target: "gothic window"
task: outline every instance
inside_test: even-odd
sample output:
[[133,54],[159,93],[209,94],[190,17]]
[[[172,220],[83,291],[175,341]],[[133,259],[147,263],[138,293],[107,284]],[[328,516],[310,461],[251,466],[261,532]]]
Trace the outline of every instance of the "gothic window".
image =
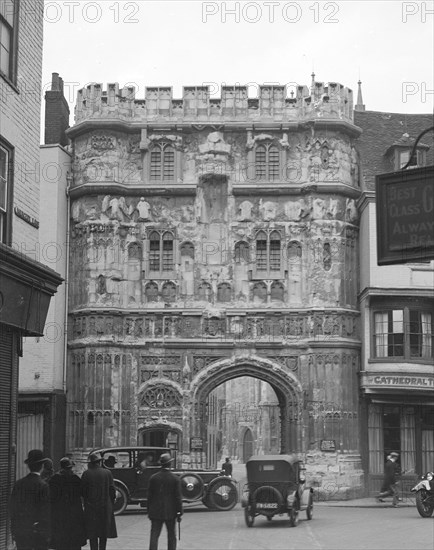
[[240,241],[235,244],[234,259],[236,264],[245,263],[250,261],[249,254],[249,246],[247,242],[243,241]]
[[162,409],[181,405],[181,401],[179,393],[172,387],[161,384],[150,387],[144,392],[141,405],[153,408],[160,408]]
[[151,282],[146,285],[145,289],[145,293],[146,301],[149,302],[157,302],[158,300],[158,287],[156,283]]
[[211,285],[209,283],[203,282],[199,285],[198,290],[198,299],[202,301],[211,301],[212,291]]
[[284,287],[282,283],[278,282],[273,282],[271,286],[270,293],[270,299],[273,301],[283,301],[284,299]]
[[163,142],[164,143],[155,143],[150,152],[150,181],[173,181],[175,178],[175,151],[171,145]]
[[218,285],[217,292],[217,301],[220,302],[230,302],[231,300],[231,286],[227,283],[220,283],[222,284]]
[[262,230],[256,234],[256,271],[257,275],[263,274],[263,276],[272,277],[280,274],[281,266],[281,237],[278,231],[267,232]]
[[280,152],[278,147],[271,143],[265,143],[257,146],[255,150],[255,172],[256,180],[264,181],[269,180],[274,181],[280,179]]
[[163,285],[162,290],[162,298],[165,303],[173,303],[176,299],[176,286],[173,282],[168,282]]
[[149,271],[160,273],[173,271],[174,267],[174,237],[172,232],[168,231],[151,231],[149,238]]

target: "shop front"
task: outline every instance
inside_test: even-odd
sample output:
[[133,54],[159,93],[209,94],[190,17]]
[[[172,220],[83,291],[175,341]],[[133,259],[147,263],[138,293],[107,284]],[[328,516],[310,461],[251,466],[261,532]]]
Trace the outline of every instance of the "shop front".
[[399,463],[403,475],[398,489],[404,493],[408,493],[417,476],[434,468],[434,376],[431,369],[427,374],[410,374],[401,372],[393,374],[389,372],[362,372],[361,385],[364,395],[364,403],[367,438],[365,440],[365,469],[368,473],[368,487],[370,496],[374,494],[381,488],[386,458],[391,451],[399,452]]

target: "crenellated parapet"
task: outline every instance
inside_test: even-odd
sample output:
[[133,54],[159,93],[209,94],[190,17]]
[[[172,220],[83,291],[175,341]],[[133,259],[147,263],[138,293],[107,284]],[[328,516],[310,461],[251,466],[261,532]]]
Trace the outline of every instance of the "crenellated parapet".
[[318,119],[337,119],[353,123],[353,91],[339,83],[313,82],[311,87],[300,85],[289,91],[285,85],[259,85],[257,98],[248,97],[248,86],[222,86],[220,98],[212,97],[208,86],[184,86],[182,99],[174,99],[172,87],[146,87],[144,100],[136,98],[136,86],[128,86],[120,88],[118,83],[108,83],[106,91],[101,83],[93,83],[78,91],[75,118],[76,124],[91,119],[117,119],[121,121],[140,122],[162,121],[169,122],[195,121],[212,122],[232,121],[257,122],[267,119],[278,122],[293,121],[306,121]]

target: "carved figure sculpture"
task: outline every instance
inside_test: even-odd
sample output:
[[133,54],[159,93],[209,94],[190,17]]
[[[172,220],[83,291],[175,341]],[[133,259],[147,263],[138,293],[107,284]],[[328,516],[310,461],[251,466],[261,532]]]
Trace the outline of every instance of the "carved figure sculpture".
[[110,195],[106,195],[103,200],[102,207],[102,212],[106,214],[110,219],[116,219],[120,221],[125,221],[125,218],[129,219],[131,213],[129,209],[126,204],[124,197],[111,197]]
[[251,219],[251,213],[253,208],[253,204],[249,201],[243,201],[239,206],[238,211],[239,209],[239,212],[238,219],[242,221],[252,220]]
[[276,205],[274,202],[268,201],[262,202],[262,199],[260,199],[260,210],[262,213],[263,218],[265,221],[269,221],[275,219],[276,215]]
[[138,220],[143,220],[145,221],[150,219],[151,218],[150,213],[150,204],[143,198],[145,197],[141,197],[140,200],[137,205],[136,208],[139,214]]

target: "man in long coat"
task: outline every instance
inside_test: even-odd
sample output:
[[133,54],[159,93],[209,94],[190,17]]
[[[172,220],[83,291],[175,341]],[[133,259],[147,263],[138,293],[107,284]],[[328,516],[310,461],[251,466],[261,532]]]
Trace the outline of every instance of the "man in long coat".
[[18,550],[47,550],[48,546],[50,527],[50,512],[49,489],[48,485],[41,477],[41,473],[44,467],[45,458],[41,450],[35,449],[28,452],[28,457],[25,461],[31,473],[16,482],[13,488],[10,501],[10,513],[11,531]]
[[172,459],[169,453],[163,453],[160,458],[161,470],[150,478],[147,502],[148,516],[151,521],[151,530],[149,550],[158,550],[158,541],[162,528],[163,524],[166,524],[168,539],[168,550],[176,550],[176,520],[181,518],[183,511],[182,505],[181,482],[179,477],[174,474],[169,470]]
[[81,484],[80,479],[77,475],[73,473],[73,462],[67,457],[63,457],[60,462],[60,470],[51,477],[49,481],[51,508],[51,541],[50,548],[57,550],[80,550],[82,546],[86,545],[86,536],[84,522],[84,516],[81,497]]
[[113,504],[116,497],[116,493],[113,478],[111,472],[101,466],[102,458],[98,453],[90,453],[88,460],[88,469],[83,474],[81,480],[81,487],[84,504],[85,524],[87,537],[90,543],[90,550],[106,550],[107,538],[117,538],[117,533],[113,509]]

